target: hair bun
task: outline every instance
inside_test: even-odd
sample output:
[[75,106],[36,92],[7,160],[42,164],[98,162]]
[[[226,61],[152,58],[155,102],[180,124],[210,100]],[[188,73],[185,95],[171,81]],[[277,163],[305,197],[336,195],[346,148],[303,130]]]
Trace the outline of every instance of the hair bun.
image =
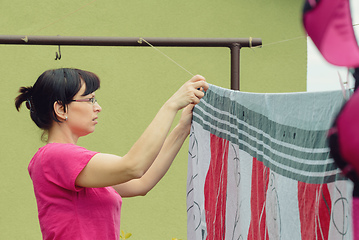
[[27,87],[21,87],[19,91],[20,93],[25,95],[31,97],[33,91],[33,87],[31,86]]
[[34,109],[32,101],[33,87],[31,86],[27,87],[22,87],[19,89],[19,93],[20,93],[16,99],[15,100],[15,105],[17,109],[18,111],[22,103],[26,101],[26,106],[32,113],[34,110]]

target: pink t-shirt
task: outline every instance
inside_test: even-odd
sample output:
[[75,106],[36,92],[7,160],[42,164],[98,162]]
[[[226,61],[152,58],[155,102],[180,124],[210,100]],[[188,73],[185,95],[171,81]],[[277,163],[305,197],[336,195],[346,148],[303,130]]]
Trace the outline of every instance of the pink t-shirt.
[[73,144],[50,143],[39,149],[32,159],[29,165],[28,170],[33,183],[38,209],[38,215],[43,238],[46,240],[64,239],[79,240],[97,239],[106,240],[118,240],[120,229],[120,213],[122,202],[121,196],[111,187],[99,188],[83,188],[75,185],[75,181],[78,175],[93,156],[97,153]]

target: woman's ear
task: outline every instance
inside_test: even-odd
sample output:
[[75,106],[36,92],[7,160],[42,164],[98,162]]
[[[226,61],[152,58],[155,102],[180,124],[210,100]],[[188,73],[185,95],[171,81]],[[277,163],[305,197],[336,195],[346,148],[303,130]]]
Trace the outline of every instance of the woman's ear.
[[67,117],[66,109],[65,108],[61,103],[62,102],[56,101],[53,106],[55,114],[56,114],[56,118],[58,118],[60,120],[66,121]]

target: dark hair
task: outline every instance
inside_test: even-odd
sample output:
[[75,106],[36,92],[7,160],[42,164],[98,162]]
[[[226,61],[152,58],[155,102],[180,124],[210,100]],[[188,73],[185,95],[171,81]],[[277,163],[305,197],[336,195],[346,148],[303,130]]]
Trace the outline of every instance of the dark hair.
[[18,90],[20,94],[16,97],[15,102],[16,109],[19,111],[22,103],[25,102],[27,107],[30,111],[31,118],[40,129],[48,130],[51,126],[53,121],[57,122],[61,122],[55,113],[53,107],[54,102],[58,102],[63,106],[66,112],[66,105],[70,103],[74,96],[77,94],[81,87],[83,82],[86,84],[86,89],[83,96],[90,94],[100,88],[100,81],[97,75],[91,72],[77,69],[67,68],[62,68],[60,69],[48,70],[41,74],[33,86],[26,87],[22,87]]

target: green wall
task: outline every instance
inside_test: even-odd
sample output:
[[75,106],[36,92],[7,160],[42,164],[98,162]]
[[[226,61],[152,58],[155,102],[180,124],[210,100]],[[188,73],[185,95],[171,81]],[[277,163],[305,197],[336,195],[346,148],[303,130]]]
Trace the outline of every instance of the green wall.
[[[124,155],[140,135],[162,104],[191,76],[153,49],[129,47],[61,47],[62,60],[54,61],[57,46],[20,46],[0,45],[1,116],[0,161],[0,239],[40,239],[41,235],[37,218],[37,210],[31,182],[27,172],[27,166],[32,156],[43,144],[40,140],[41,132],[30,120],[28,111],[24,106],[19,113],[15,110],[14,99],[20,86],[32,85],[40,74],[49,68],[74,67],[92,71],[100,75],[102,87],[96,94],[103,109],[99,117],[99,123],[94,133],[80,140],[79,144],[91,150]],[[302,1],[294,0],[203,0],[191,1],[139,0],[75,1],[70,0],[54,1],[35,0],[28,2],[21,0],[0,0],[0,35],[40,35],[146,37],[186,37],[219,38],[249,37],[262,38],[264,48],[241,49],[241,90],[255,92],[289,92],[306,90],[306,39],[301,24]],[[132,240],[186,238],[186,207],[187,141],[167,175],[147,196],[124,200],[122,212],[121,229],[133,233]],[[160,48],[164,52],[191,72],[205,76],[208,82],[226,88],[230,85],[230,63],[229,50],[220,48]],[[92,4],[74,13],[68,15],[88,3]]]

